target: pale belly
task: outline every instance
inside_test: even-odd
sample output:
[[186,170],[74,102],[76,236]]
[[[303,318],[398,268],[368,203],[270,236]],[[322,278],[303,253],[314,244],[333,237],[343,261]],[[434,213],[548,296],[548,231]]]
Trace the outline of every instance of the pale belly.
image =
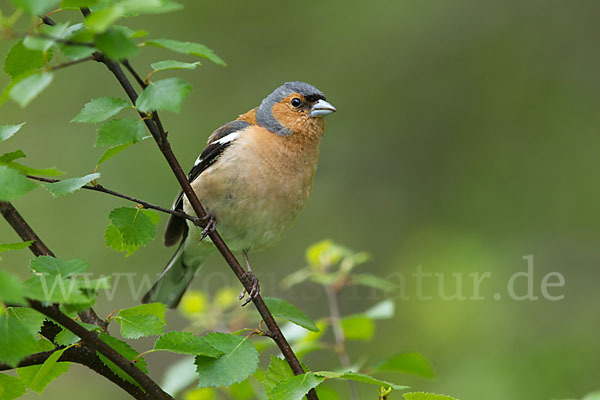
[[[225,152],[221,159],[201,174],[192,184],[201,202],[210,214],[216,218],[218,231],[233,251],[255,250],[275,244],[291,226],[309,197],[316,168],[316,158],[314,163],[293,164],[285,170],[278,167],[282,163],[272,157],[261,159],[254,156],[251,161],[232,156],[235,152]],[[193,226],[189,233],[194,237],[199,238],[201,229]],[[194,214],[188,201],[184,198],[184,209],[186,213]]]

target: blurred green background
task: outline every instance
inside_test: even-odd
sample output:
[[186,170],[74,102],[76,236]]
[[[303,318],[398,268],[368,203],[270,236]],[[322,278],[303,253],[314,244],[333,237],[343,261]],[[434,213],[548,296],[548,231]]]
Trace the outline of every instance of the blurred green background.
[[[163,37],[205,43],[229,63],[225,69],[206,62],[196,71],[177,72],[195,88],[180,115],[161,113],[175,152],[186,169],[192,165],[211,131],[249,109],[285,80],[304,80],[320,88],[339,112],[328,118],[328,128],[321,145],[321,158],[312,198],[295,225],[278,246],[251,257],[265,294],[284,296],[315,318],[323,316],[325,297],[309,284],[284,292],[277,282],[304,264],[304,248],[325,237],[374,256],[363,268],[391,280],[404,273],[409,300],[396,299],[397,317],[380,323],[371,343],[350,343],[351,358],[376,360],[397,351],[419,351],[429,359],[437,375],[434,381],[406,376],[383,376],[419,389],[453,395],[462,400],[553,399],[578,398],[600,386],[598,260],[600,186],[597,179],[600,117],[599,3],[595,0],[483,1],[478,0],[245,2],[183,1],[186,10],[157,17],[149,16],[122,22],[132,27],[148,29],[151,38]],[[55,166],[77,177],[92,171],[103,150],[92,147],[96,128],[67,122],[93,97],[122,96],[121,89],[103,65],[86,63],[57,72],[53,85],[25,110],[10,102],[0,108],[0,124],[28,122],[21,132],[2,146],[2,152],[23,148],[29,166]],[[86,259],[96,273],[160,271],[172,253],[157,240],[128,259],[104,247],[103,235],[111,208],[131,205],[100,194],[83,192],[55,200],[41,188],[14,203],[58,257]],[[103,185],[165,206],[170,204],[178,185],[150,139],[117,156],[101,167]],[[486,300],[442,300],[433,277],[423,290],[434,299],[418,301],[411,276],[420,264],[425,272],[446,273],[447,294],[453,294],[451,273],[463,273],[463,294],[472,296],[470,273],[492,272],[480,289]],[[69,398],[125,398],[119,389],[78,365],[61,382],[69,385]],[[534,286],[538,301],[514,301],[505,296],[510,275],[527,269],[526,255],[534,255]],[[343,292],[342,313],[360,312],[382,298],[362,289]],[[146,74],[151,61],[186,58],[161,49],[145,48],[131,63]],[[543,275],[555,271],[564,275],[566,286],[549,290],[565,299],[551,302],[540,296]],[[96,308],[103,316],[117,307],[135,305],[126,286],[119,286],[114,303],[101,298]],[[1,267],[27,277],[28,252],[4,253]],[[214,255],[205,273],[224,278],[211,280],[211,290],[234,280],[225,263]],[[309,366],[319,369],[336,368],[338,359],[327,351],[306,358]],[[149,358],[152,376],[159,377],[171,358]],[[42,396],[47,399],[64,398],[64,387],[55,382]],[[18,239],[8,225],[0,222],[0,243]],[[56,20],[78,22],[82,17],[73,11],[57,14]],[[362,398],[375,398],[373,387],[360,386]],[[184,326],[183,319],[171,312],[170,327]],[[0,41],[0,52],[4,56],[13,42]],[[8,76],[1,74],[0,86],[8,85]],[[192,285],[205,288],[201,277]],[[138,351],[152,344],[141,342]],[[3,12],[11,8],[2,0]]]

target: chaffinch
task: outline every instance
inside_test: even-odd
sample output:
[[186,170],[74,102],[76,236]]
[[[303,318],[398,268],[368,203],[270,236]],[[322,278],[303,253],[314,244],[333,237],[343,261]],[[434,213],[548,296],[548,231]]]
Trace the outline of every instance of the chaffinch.
[[[304,82],[287,82],[268,95],[259,106],[247,112],[213,132],[208,139],[208,144],[195,163],[187,178],[211,219],[205,230],[184,219],[171,215],[164,234],[164,244],[168,247],[180,242],[178,249],[148,293],[143,297],[143,302],[161,302],[171,307],[176,307],[196,272],[210,254],[216,249],[206,234],[217,225],[219,232],[232,251],[242,251],[250,274],[253,274],[246,253],[275,244],[290,227],[310,195],[318,161],[319,143],[325,129],[324,116],[337,111],[317,88]],[[180,191],[172,208],[195,214],[186,196]],[[255,285],[248,295],[247,303],[258,294],[258,281],[253,277]]]

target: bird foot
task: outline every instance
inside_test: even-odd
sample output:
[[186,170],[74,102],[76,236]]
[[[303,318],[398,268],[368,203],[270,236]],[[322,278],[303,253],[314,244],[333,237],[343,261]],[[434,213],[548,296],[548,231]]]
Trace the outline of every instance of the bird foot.
[[208,214],[203,220],[202,222],[205,224],[202,232],[199,241],[201,241],[209,235],[216,230],[216,219],[212,214]]
[[[245,272],[243,276],[244,281],[249,281],[251,284],[251,288],[246,299],[242,305],[242,308],[252,301],[259,295],[260,291],[260,287],[258,278],[251,272]],[[246,289],[244,288],[239,296],[239,300],[242,300],[246,294]]]

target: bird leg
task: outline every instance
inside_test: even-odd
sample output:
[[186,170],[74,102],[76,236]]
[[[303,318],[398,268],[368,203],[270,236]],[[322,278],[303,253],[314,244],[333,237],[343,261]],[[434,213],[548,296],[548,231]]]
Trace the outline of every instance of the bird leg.
[[207,216],[201,221],[205,224],[202,232],[199,241],[201,241],[209,235],[216,230],[216,218],[211,214],[207,214]]
[[[260,290],[260,286],[257,277],[253,274],[251,266],[247,255],[247,251],[243,251],[243,255],[246,265],[248,271],[244,273],[244,278],[250,281],[252,285],[247,298],[242,305],[242,307],[246,305],[253,300],[259,295]],[[239,300],[243,299],[246,293],[245,287],[239,295]]]

